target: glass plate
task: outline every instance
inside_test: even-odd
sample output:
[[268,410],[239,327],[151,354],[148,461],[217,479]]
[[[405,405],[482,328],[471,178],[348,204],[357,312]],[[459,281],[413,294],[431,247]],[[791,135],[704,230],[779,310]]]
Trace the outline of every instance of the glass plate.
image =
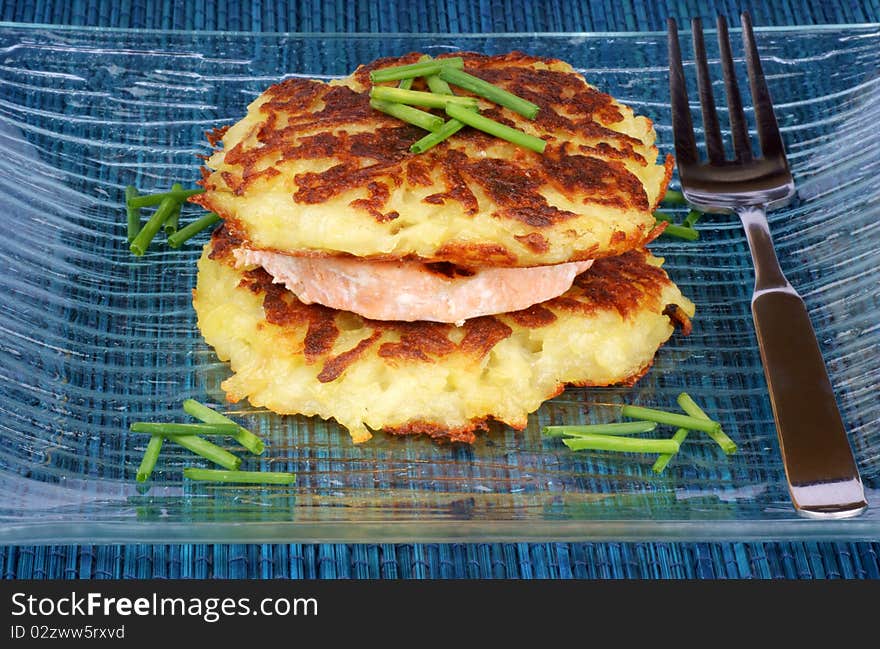
[[[734,218],[704,217],[699,243],[661,239],[652,245],[677,283],[699,306],[691,337],[676,335],[658,354],[652,370],[633,388],[570,389],[541,407],[522,432],[498,425],[469,447],[379,435],[356,447],[338,425],[313,418],[282,417],[241,404],[227,407],[219,384],[230,373],[200,338],[190,300],[202,236],[178,252],[159,242],[141,259],[129,254],[125,241],[124,187],[130,183],[146,190],[196,182],[206,131],[241,118],[249,101],[271,83],[291,75],[334,77],[378,56],[463,49],[495,53],[514,49],[569,60],[594,84],[655,120],[662,152],[671,152],[665,34],[449,35],[302,35],[121,31],[1,25],[0,30],[0,261],[0,414],[0,543],[538,540],[766,540],[786,538],[880,538],[880,401],[877,393],[880,297],[876,268],[880,239],[880,36],[877,26],[759,30],[759,44],[800,193],[794,205],[770,216],[782,266],[808,304],[872,506],[853,521],[812,521],[796,516],[789,499],[749,310],[753,273],[742,229]],[[201,464],[197,457],[166,445],[153,480],[144,487],[133,479],[146,439],[126,432],[131,421],[184,418],[180,403],[189,396],[228,411],[267,440],[267,453],[245,467],[298,472],[296,487],[235,487],[182,481],[182,466]],[[709,439],[694,433],[663,475],[652,474],[653,456],[570,452],[557,441],[540,438],[543,424],[612,421],[621,402],[672,409],[684,389],[722,422],[740,450],[729,458]]]

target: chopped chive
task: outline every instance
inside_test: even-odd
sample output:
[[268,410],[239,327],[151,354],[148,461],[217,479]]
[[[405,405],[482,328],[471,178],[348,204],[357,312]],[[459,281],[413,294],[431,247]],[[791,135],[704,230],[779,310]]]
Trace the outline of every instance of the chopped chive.
[[440,117],[412,107],[404,104],[377,100],[374,99],[369,102],[371,107],[382,112],[429,131],[434,131],[438,130],[443,126],[444,120]]
[[203,423],[199,424],[185,423],[143,422],[136,422],[129,425],[132,432],[166,436],[210,434],[219,435],[234,435],[237,431],[238,426],[233,423]]
[[540,107],[535,104],[462,70],[449,67],[442,67],[437,74],[443,80],[451,84],[472,92],[492,102],[508,108],[530,119],[534,119]]
[[659,211],[654,211],[653,215],[657,221],[664,221],[670,223],[674,223],[674,217],[668,213]]
[[692,241],[699,239],[699,231],[691,227],[684,226],[670,223],[662,232],[663,235],[668,235]]
[[448,119],[439,130],[430,133],[413,143],[410,147],[411,152],[417,154],[423,153],[451,136],[463,128],[466,125],[457,119]]
[[155,467],[162,446],[163,440],[162,436],[157,435],[151,437],[137,472],[136,479],[139,482],[145,482],[150,476]]
[[572,450],[597,450],[642,453],[661,453],[665,454],[676,453],[679,448],[678,442],[673,439],[647,439],[615,436],[611,435],[586,435],[562,439],[563,443]]
[[[163,229],[166,235],[171,235],[177,232],[181,210],[181,202],[178,202],[176,206],[175,206],[163,225]],[[172,187],[171,192],[179,194],[183,191],[183,186],[176,182]]]
[[[707,414],[699,407],[687,393],[682,393],[677,397],[677,401],[681,408],[691,416],[700,419],[711,421]],[[718,428],[706,431],[713,440],[721,447],[725,454],[730,455],[736,452],[737,448],[735,442],[724,433],[719,424]]]
[[169,438],[173,442],[225,468],[232,470],[236,470],[240,467],[241,459],[222,448],[200,437],[192,435],[180,435]]
[[413,84],[415,77],[411,77],[400,80],[397,88],[405,90],[410,90]]
[[[448,83],[435,74],[425,76],[425,80],[431,92],[444,95],[454,95]],[[420,62],[433,60],[430,56],[426,55],[420,59]]]
[[707,419],[686,415],[637,406],[627,405],[622,406],[622,416],[629,417],[635,419],[652,421],[677,427],[686,428],[690,430],[700,430],[709,433],[721,430],[721,425],[719,422]]
[[211,424],[235,424],[238,430],[232,435],[241,445],[255,455],[259,455],[263,453],[265,446],[262,440],[251,432],[239,425],[229,418],[218,412],[193,399],[188,399],[183,402],[183,408],[185,412],[202,421]]
[[130,249],[132,253],[138,256],[142,256],[148,248],[151,242],[179,202],[173,194],[169,194],[162,201],[159,206],[134,239],[130,244]]
[[165,199],[169,197],[175,198],[178,202],[182,202],[191,196],[204,193],[204,189],[193,189],[177,192],[171,191],[167,192],[142,195],[133,197],[128,204],[133,207],[140,209],[141,208],[159,205]]
[[130,244],[141,229],[140,209],[131,205],[131,201],[139,195],[137,190],[134,186],[130,185],[126,187],[125,193],[127,216],[127,240]]
[[461,97],[450,94],[435,94],[431,92],[416,91],[384,86],[374,86],[370,92],[371,98],[382,101],[433,108],[445,108],[448,104],[453,103],[471,108],[478,108],[478,101],[472,97]]
[[464,67],[464,63],[462,57],[451,57],[443,59],[427,61],[404,65],[390,67],[377,70],[371,71],[370,76],[370,80],[374,83],[378,83],[390,81],[396,81],[401,79],[433,75],[438,73],[441,69],[450,68],[456,68],[460,69]]
[[212,470],[187,467],[183,469],[183,476],[191,480],[237,483],[268,484],[294,484],[297,476],[293,473],[283,472],[237,471]]
[[693,228],[694,226],[702,216],[703,213],[697,210],[691,209],[688,213],[683,221],[684,226]]
[[[653,471],[658,474],[662,473],[675,455],[674,453],[666,453],[659,456],[652,467]],[[679,428],[671,439],[675,440],[680,446],[685,440],[689,434],[689,430],[685,428]]]
[[657,423],[648,421],[612,423],[605,424],[548,426],[543,428],[542,433],[549,437],[572,436],[578,437],[585,434],[626,435],[642,433],[653,431],[657,427]]
[[455,104],[448,104],[445,109],[448,115],[472,127],[536,152],[543,153],[547,143],[539,138],[487,118],[473,111]]
[[667,190],[661,202],[668,205],[683,205],[688,204],[682,192],[676,190],[668,189]]
[[168,244],[173,248],[178,248],[186,241],[205,229],[213,225],[221,220],[219,216],[213,212],[209,212],[201,217],[197,220],[187,225],[168,237]]

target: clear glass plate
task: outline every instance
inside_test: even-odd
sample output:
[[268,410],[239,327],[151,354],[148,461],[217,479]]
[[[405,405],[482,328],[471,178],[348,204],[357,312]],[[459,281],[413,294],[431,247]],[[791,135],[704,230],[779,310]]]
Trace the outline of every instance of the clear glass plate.
[[[770,216],[782,266],[808,303],[872,506],[857,520],[813,521],[798,517],[790,505],[749,309],[753,277],[745,239],[734,218],[705,217],[696,244],[663,239],[652,245],[673,278],[699,306],[691,337],[676,336],[659,352],[652,370],[633,388],[569,389],[536,412],[523,432],[496,425],[470,448],[384,436],[355,447],[340,426],[312,418],[282,417],[241,404],[228,408],[219,385],[229,372],[200,338],[190,300],[202,236],[178,252],[157,244],[141,259],[130,255],[125,244],[124,187],[131,183],[145,190],[195,182],[207,130],[238,120],[250,100],[271,83],[290,75],[338,76],[377,56],[459,49],[499,52],[515,49],[565,59],[582,70],[591,82],[655,120],[662,152],[671,152],[665,34],[451,35],[300,35],[121,31],[1,25],[0,30],[0,264],[0,543],[260,541],[692,540],[811,538],[877,539],[880,535],[880,402],[877,390],[880,298],[875,259],[880,245],[880,33],[877,26],[760,30],[759,43],[800,194],[794,205]],[[166,445],[153,481],[142,487],[133,479],[146,439],[126,432],[131,421],[185,417],[179,407],[188,396],[230,411],[268,442],[267,454],[245,466],[298,472],[296,487],[239,487],[183,482],[181,469],[200,460]],[[540,438],[542,424],[612,421],[622,401],[671,409],[683,389],[723,422],[740,451],[728,458],[709,440],[694,434],[662,476],[651,473],[652,456],[570,452],[557,441]]]

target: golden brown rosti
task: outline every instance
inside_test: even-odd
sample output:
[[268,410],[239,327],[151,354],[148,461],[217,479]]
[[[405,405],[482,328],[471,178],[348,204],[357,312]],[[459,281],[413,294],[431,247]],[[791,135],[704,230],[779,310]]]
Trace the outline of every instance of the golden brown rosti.
[[296,413],[334,419],[348,429],[355,443],[369,439],[372,429],[398,434],[418,433],[460,441],[471,441],[491,418],[521,429],[526,425],[528,415],[568,385],[600,385],[633,382],[647,370],[658,348],[671,336],[675,322],[686,324],[694,308],[660,268],[660,261],[645,250],[635,250],[613,258],[599,259],[564,295],[522,311],[467,320],[462,327],[437,323],[380,322],[318,305],[304,305],[262,270],[237,270],[232,251],[240,243],[223,227],[216,231],[199,261],[198,285],[192,296],[200,330],[221,359],[229,361],[233,375],[222,384],[230,401],[244,399],[282,414]]
[[652,210],[665,190],[672,168],[671,157],[659,165],[653,123],[590,85],[565,62],[515,53],[493,56],[455,52],[465,61],[465,70],[541,106],[534,121],[481,99],[483,115],[547,140],[543,156],[467,127],[425,154],[411,154],[407,148],[426,133],[369,107],[370,70],[417,61],[419,53],[377,60],[344,79],[328,83],[295,77],[270,87],[250,105],[246,117],[212,140],[222,142],[206,162],[203,182],[206,192],[193,200],[218,213],[253,248],[290,252],[449,262],[465,266],[535,266],[614,255],[643,246],[657,234]]

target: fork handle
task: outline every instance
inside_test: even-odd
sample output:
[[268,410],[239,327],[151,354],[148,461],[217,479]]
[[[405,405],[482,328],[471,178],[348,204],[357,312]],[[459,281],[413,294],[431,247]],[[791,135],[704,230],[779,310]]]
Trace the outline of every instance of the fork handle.
[[815,517],[837,518],[857,515],[867,507],[863,487],[816,337],[804,302],[785,277],[779,266],[763,207],[748,207],[738,212],[744,226],[755,269],[756,282],[751,307],[792,502],[800,513]]

